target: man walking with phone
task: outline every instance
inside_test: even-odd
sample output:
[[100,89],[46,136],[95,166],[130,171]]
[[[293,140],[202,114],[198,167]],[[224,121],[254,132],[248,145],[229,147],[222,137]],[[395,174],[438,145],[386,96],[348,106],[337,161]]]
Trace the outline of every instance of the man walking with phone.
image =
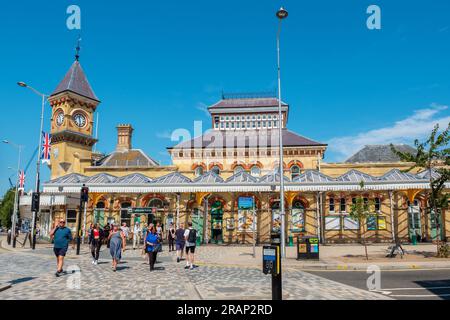
[[54,253],[56,257],[57,261],[57,271],[55,274],[56,277],[62,276],[63,272],[64,259],[68,249],[69,244],[73,239],[72,234],[70,229],[66,227],[64,219],[60,219],[58,225],[51,231],[50,236],[54,242]]

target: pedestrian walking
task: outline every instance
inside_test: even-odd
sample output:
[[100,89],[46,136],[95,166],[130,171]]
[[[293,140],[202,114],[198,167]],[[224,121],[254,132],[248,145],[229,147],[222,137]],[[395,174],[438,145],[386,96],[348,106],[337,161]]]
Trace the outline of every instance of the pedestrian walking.
[[120,228],[123,233],[125,237],[126,242],[129,239],[130,229],[127,225],[126,222],[123,222],[121,227]]
[[159,241],[157,233],[154,227],[153,226],[147,231],[147,236],[145,240],[146,246],[146,254],[147,252],[150,267],[150,271],[154,271],[154,266],[156,262],[157,253],[158,251]]
[[96,265],[98,264],[99,254],[102,244],[104,236],[103,230],[100,227],[96,222],[93,227],[89,235],[89,241],[91,252],[93,259],[92,264]]
[[159,245],[159,252],[162,252],[162,242],[163,244],[164,235],[162,226],[160,222],[157,222],[156,227],[156,232],[158,236],[159,242],[161,245],[160,247]]
[[178,264],[181,260],[183,256],[184,247],[185,245],[185,239],[184,234],[185,232],[183,223],[181,223],[179,227],[175,232],[175,236],[177,255],[177,262]]
[[140,246],[141,234],[141,230],[140,223],[136,221],[133,230],[133,250],[137,249],[136,248],[136,246],[139,250]]
[[144,224],[142,230],[142,238],[144,246],[144,250],[145,248],[145,241],[147,234],[148,224]]
[[196,246],[197,232],[192,226],[192,222],[188,222],[188,229],[186,229],[184,234],[186,245],[186,254],[187,256],[185,269],[190,269],[190,270],[194,269],[194,255]]
[[112,259],[112,267],[113,271],[117,271],[117,265],[120,261],[122,256],[122,252],[125,251],[126,247],[126,241],[124,232],[121,230],[117,224],[114,224],[113,227],[112,231],[109,236],[110,242],[110,252]]
[[110,225],[108,222],[103,229],[103,233],[104,239],[103,239],[105,243],[106,245],[107,243],[107,248],[109,248],[109,240],[108,240],[111,229]]
[[170,223],[169,229],[168,232],[168,238],[169,248],[169,252],[174,251],[175,251],[174,242],[175,244],[175,229],[173,223]]
[[53,250],[57,260],[57,270],[55,276],[60,277],[63,273],[64,259],[68,249],[69,244],[73,239],[72,234],[70,229],[66,227],[66,223],[64,219],[60,219],[58,224],[55,227],[50,233],[50,237],[51,237],[54,243],[54,248]]

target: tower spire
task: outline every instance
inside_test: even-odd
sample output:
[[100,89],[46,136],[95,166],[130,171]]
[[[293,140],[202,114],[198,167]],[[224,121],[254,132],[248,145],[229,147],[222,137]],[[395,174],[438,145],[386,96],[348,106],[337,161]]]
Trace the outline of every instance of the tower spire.
[[75,60],[78,61],[79,61],[80,56],[80,52],[81,48],[80,49],[81,36],[79,35],[78,37],[76,51]]

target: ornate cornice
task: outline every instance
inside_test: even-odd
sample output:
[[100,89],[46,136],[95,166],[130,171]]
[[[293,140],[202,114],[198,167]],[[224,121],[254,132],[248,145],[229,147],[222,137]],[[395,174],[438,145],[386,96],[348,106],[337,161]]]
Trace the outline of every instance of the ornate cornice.
[[92,147],[98,140],[90,136],[83,134],[67,130],[62,131],[58,132],[52,134],[52,144],[63,142],[72,142]]

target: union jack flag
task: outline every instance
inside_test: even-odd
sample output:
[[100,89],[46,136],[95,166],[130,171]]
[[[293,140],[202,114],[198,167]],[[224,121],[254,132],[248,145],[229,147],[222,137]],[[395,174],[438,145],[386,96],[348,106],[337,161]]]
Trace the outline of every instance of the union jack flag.
[[41,155],[42,163],[45,163],[50,164],[51,146],[51,134],[43,132],[42,133],[42,140],[43,138],[42,144],[42,148]]
[[25,178],[25,174],[23,170],[22,170],[20,171],[19,172],[19,190],[24,190]]

